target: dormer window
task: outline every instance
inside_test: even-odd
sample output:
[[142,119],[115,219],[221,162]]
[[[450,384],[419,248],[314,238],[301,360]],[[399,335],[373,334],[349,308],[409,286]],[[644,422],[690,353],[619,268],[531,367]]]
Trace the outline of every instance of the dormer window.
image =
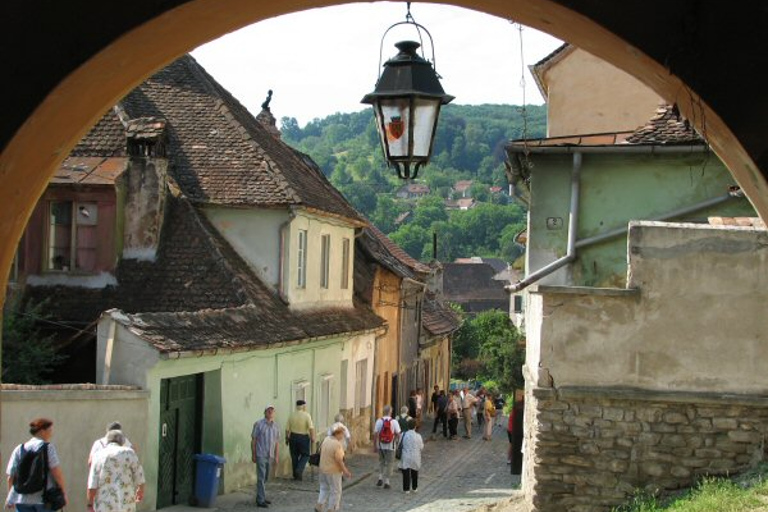
[[46,270],[67,272],[71,271],[92,272],[96,267],[96,251],[98,212],[97,205],[92,203],[69,201],[49,201],[46,243]]

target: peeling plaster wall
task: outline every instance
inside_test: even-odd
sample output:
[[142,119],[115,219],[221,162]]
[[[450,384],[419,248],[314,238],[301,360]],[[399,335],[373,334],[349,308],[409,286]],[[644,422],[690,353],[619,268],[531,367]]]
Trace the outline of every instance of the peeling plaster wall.
[[636,488],[652,491],[691,485],[699,476],[741,471],[766,459],[765,442],[768,431],[768,375],[764,368],[768,353],[768,314],[768,231],[763,229],[645,221],[630,223],[628,289],[551,286],[537,286],[528,293],[525,433],[527,445],[523,485],[532,512],[607,511],[626,500]]
[[768,357],[768,318],[765,308],[768,303],[768,232],[751,228],[718,228],[702,225],[631,222],[629,248],[629,287],[638,289],[640,293],[595,289],[565,289],[560,293],[540,287],[531,301],[528,336],[530,364],[540,372],[545,369],[551,374],[555,386],[630,386],[650,389],[704,392],[768,393],[768,376],[763,367]]

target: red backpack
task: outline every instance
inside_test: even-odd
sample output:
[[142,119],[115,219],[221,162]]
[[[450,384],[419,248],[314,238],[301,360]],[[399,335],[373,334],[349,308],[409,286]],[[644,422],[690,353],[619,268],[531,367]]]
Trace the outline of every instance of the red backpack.
[[387,419],[382,419],[382,427],[379,433],[379,439],[380,443],[387,444],[392,443],[394,439],[394,434],[393,430],[391,426],[392,419],[391,418]]

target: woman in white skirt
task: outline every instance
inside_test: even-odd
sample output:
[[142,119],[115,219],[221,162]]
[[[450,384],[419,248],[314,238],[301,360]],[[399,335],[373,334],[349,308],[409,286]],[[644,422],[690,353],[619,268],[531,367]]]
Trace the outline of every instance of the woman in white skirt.
[[402,470],[403,478],[403,489],[404,493],[417,492],[418,488],[418,476],[421,465],[421,453],[424,447],[423,437],[415,430],[416,420],[412,417],[409,421],[409,429],[402,437],[400,441],[402,444],[402,455],[398,466]]

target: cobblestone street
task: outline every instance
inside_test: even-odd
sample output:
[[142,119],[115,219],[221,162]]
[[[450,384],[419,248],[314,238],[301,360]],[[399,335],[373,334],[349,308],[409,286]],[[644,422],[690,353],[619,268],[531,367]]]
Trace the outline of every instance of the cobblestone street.
[[[422,428],[425,445],[420,473],[418,493],[405,494],[402,490],[402,476],[395,470],[391,480],[392,488],[387,490],[375,486],[378,475],[378,457],[374,452],[358,453],[351,456],[348,464],[354,478],[344,481],[342,510],[365,512],[371,511],[454,512],[470,511],[491,504],[505,502],[497,510],[523,510],[516,503],[522,500],[519,477],[511,475],[506,460],[508,442],[505,429],[506,421],[495,427],[492,440],[487,442],[474,430],[472,439],[446,440],[440,435],[432,441],[430,435],[432,422],[428,420]],[[313,468],[307,470],[303,481],[276,479],[267,483],[267,496],[272,502],[268,509],[277,512],[311,512],[317,499],[318,483]],[[240,492],[218,497],[215,505],[223,512],[234,512],[255,509],[255,489],[245,489]],[[172,507],[178,511],[189,507]],[[463,433],[463,427],[459,426],[459,435]]]

